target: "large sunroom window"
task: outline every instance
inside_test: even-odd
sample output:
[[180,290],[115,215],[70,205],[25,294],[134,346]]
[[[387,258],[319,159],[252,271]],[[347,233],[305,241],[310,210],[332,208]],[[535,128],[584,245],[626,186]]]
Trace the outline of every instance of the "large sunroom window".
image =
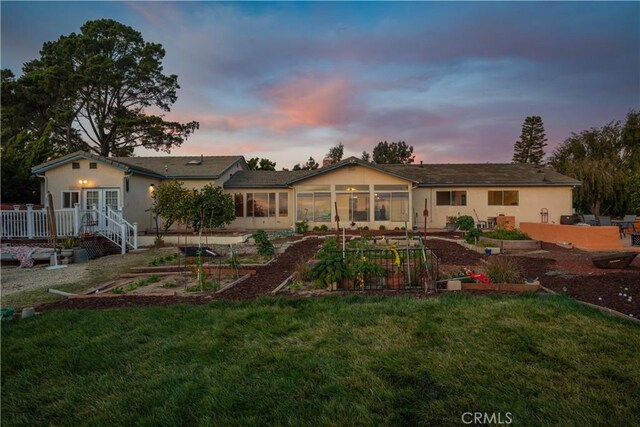
[[[409,221],[409,196],[406,185],[376,185],[374,188],[374,221]],[[387,191],[389,190],[406,190],[404,191]]]
[[297,219],[300,221],[304,220],[312,222],[331,222],[331,195],[329,186],[319,186],[302,186],[298,189],[297,198]]
[[370,198],[369,185],[336,185],[336,200],[338,207],[338,213],[341,221],[358,222],[369,222]]

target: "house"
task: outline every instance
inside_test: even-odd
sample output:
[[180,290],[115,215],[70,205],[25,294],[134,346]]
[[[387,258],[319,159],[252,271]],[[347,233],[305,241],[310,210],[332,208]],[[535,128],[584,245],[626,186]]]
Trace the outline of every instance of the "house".
[[[502,215],[515,217],[516,227],[521,222],[541,222],[541,210],[548,212],[548,222],[560,223],[560,215],[572,214],[572,189],[581,182],[547,168],[526,164],[440,164],[376,165],[351,157],[333,165],[310,171],[250,171],[242,156],[158,157],[106,158],[83,152],[77,152],[34,167],[32,171],[42,178],[42,195],[51,192],[56,209],[73,207],[78,202],[83,210],[95,206],[99,210],[111,209],[120,212],[129,223],[137,223],[140,230],[152,230],[155,226],[152,212],[152,193],[155,187],[165,180],[177,180],[192,188],[199,188],[207,184],[219,185],[234,198],[236,218],[228,228],[242,230],[267,229],[291,229],[297,221],[307,220],[311,227],[324,225],[335,229],[337,214],[341,225],[367,226],[372,229],[402,227],[443,228],[449,216],[470,215],[486,221]],[[424,208],[429,211],[425,225]]]

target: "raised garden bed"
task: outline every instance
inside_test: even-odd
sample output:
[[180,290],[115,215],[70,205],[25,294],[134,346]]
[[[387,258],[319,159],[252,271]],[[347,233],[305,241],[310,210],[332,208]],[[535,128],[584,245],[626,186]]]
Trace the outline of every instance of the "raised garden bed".
[[531,284],[517,284],[509,283],[497,284],[489,283],[491,284],[475,283],[462,283],[462,290],[474,290],[489,291],[512,292],[538,292],[541,288],[539,283]]
[[507,240],[495,239],[483,236],[480,236],[480,241],[490,243],[499,248],[502,253],[516,252],[525,251],[535,251],[541,249],[541,242],[538,240]]

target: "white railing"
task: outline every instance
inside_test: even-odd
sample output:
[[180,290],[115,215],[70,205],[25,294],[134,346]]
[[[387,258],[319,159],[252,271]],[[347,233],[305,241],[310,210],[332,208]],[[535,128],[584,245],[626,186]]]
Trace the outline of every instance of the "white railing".
[[[78,203],[73,209],[55,209],[57,237],[66,237],[77,236],[85,232],[94,232],[105,237],[122,248],[122,253],[126,252],[127,248],[137,249],[138,245],[137,237],[137,223],[131,224],[122,217],[121,211],[115,211],[109,208],[106,214],[96,209],[81,210]],[[4,239],[11,238],[46,238],[50,236],[47,209],[33,209],[33,205],[28,204],[26,210],[20,210],[15,206],[13,211],[0,211],[0,238]]]

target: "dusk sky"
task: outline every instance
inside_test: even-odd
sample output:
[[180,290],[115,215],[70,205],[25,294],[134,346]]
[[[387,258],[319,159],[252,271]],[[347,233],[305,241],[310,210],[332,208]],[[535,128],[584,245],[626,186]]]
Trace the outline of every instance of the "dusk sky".
[[[615,3],[461,3],[307,3],[81,2],[1,2],[1,65],[19,75],[23,62],[36,58],[43,43],[77,31],[87,19],[112,18],[141,32],[146,41],[161,43],[166,51],[164,70],[179,77],[178,101],[166,118],[182,121],[199,120],[201,129],[181,147],[171,152],[177,155],[236,155],[267,157],[277,162],[277,169],[305,162],[310,155],[320,162],[330,147],[342,141],[347,156],[369,151],[380,141],[404,141],[415,147],[416,160],[431,163],[458,162],[509,162],[525,116],[542,115],[549,141],[548,153],[572,133],[624,118],[629,109],[640,109],[640,2]],[[137,155],[163,154],[138,150]]]

